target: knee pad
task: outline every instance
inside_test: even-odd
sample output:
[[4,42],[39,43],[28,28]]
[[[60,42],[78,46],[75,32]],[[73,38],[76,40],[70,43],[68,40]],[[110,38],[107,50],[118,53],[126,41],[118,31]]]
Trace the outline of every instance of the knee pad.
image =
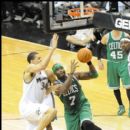
[[102,129],[95,125],[92,121],[86,120],[87,121],[83,121],[82,126],[81,125],[82,130],[102,130]]

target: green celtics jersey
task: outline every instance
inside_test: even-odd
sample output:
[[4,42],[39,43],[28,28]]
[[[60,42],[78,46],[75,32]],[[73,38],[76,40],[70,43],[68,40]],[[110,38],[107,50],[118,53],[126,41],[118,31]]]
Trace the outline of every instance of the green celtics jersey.
[[79,111],[83,103],[87,102],[89,100],[87,99],[86,98],[82,90],[81,91],[81,87],[76,78],[73,78],[72,80],[72,84],[70,88],[66,94],[62,94],[60,97],[60,99],[63,103],[64,105],[65,113],[68,113],[73,114]]
[[122,37],[118,40],[113,39],[112,36],[111,32],[110,31],[108,40],[107,45],[107,57],[108,61],[115,61],[116,62],[121,61],[127,59],[127,56],[124,52],[123,54],[123,50],[121,48],[120,44],[120,40],[125,37],[125,33],[123,31],[121,36]]

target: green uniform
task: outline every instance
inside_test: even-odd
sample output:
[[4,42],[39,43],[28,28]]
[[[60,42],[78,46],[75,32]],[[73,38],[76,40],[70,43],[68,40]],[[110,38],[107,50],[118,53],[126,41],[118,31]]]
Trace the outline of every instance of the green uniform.
[[[65,118],[67,129],[68,130],[80,130],[80,126],[84,120],[90,120],[92,119],[92,115],[90,105],[87,98],[85,96],[82,90],[81,91],[81,87],[76,78],[73,78],[72,80],[72,84],[70,88],[66,94],[64,96],[63,93],[60,97],[60,99],[63,103],[64,104]],[[58,80],[59,84],[60,83],[62,82]]]
[[108,84],[110,88],[114,89],[118,89],[120,86],[120,79],[122,80],[123,86],[127,88],[128,87],[130,87],[130,77],[128,73],[128,65],[127,56],[123,51],[121,48],[120,44],[120,40],[125,37],[125,33],[123,32],[122,31],[122,35],[120,39],[118,40],[113,39],[112,36],[111,32],[110,31],[108,40],[107,45],[107,61],[108,59],[107,66],[107,74]]

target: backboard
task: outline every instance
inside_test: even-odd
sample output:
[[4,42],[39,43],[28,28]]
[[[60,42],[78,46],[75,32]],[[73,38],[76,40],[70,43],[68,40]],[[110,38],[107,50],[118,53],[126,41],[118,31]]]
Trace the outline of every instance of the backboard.
[[[91,19],[94,13],[94,11],[96,11],[99,9],[95,10],[91,8],[89,10],[85,10],[84,8],[85,6],[85,2],[83,1],[77,2],[79,3],[67,1],[67,2],[50,1],[48,2],[42,2],[42,11],[43,21],[45,26],[44,27],[44,32],[50,33],[54,32],[58,32],[70,30],[75,30],[79,29],[88,28],[94,27]],[[88,12],[90,13],[87,13]]]
[[68,31],[73,30],[83,29],[88,28],[95,28],[93,27],[108,29],[113,29],[128,32],[126,33],[130,33],[130,13],[128,10],[127,16],[123,15],[127,13],[121,14],[118,11],[117,14],[113,14],[112,12],[107,13],[107,12],[103,10],[103,11],[97,7],[96,7],[89,5],[89,2],[82,1],[78,2],[70,1],[61,1],[63,2],[57,1],[48,1],[50,2],[45,1],[43,2],[42,3],[42,13],[44,25],[44,29],[43,31],[47,33],[60,32]]

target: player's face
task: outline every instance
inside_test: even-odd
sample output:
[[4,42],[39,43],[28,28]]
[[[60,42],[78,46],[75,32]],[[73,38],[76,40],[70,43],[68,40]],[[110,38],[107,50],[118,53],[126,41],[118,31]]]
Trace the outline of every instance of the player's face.
[[65,71],[63,67],[61,67],[57,69],[55,73],[58,78],[61,78],[65,76]]
[[41,58],[40,54],[36,54],[34,60],[31,61],[35,64],[37,64],[41,62]]
[[121,48],[126,52],[130,51],[130,43],[129,42],[125,42],[121,44]]

